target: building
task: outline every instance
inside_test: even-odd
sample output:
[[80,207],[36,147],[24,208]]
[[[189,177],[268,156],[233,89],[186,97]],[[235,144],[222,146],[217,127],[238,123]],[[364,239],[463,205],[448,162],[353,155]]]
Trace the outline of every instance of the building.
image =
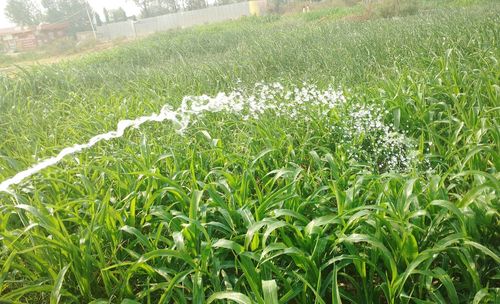
[[0,51],[9,52],[15,52],[15,51],[28,49],[36,47],[36,38],[33,33],[32,29],[12,28],[7,28],[3,29],[0,29]]
[[67,36],[67,31],[69,27],[69,23],[59,23],[55,24],[41,24],[35,27],[13,28],[0,29],[0,51],[7,52],[15,52],[32,50],[47,43],[56,39],[62,38]]

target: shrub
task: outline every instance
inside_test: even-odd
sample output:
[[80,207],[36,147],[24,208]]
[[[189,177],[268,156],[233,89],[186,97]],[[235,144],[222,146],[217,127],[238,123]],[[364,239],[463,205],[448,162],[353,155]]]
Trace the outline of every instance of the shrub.
[[417,1],[407,0],[385,0],[377,7],[376,12],[380,17],[387,18],[403,16],[414,15],[419,11],[419,7]]
[[58,39],[54,40],[47,44],[42,47],[41,50],[50,55],[56,55],[67,54],[73,52],[75,49],[76,42],[74,39],[68,38],[60,38],[62,39]]

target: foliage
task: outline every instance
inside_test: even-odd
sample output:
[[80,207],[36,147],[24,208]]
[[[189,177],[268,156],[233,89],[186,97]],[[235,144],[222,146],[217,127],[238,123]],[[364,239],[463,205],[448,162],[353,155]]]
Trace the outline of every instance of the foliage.
[[[194,117],[180,135],[174,123],[147,123],[117,139],[102,142],[47,169],[14,188],[15,196],[0,192],[0,302],[43,303],[193,303],[494,303],[498,301],[499,253],[499,159],[500,143],[498,106],[500,102],[499,71],[500,7],[494,3],[432,10],[405,17],[355,22],[296,17],[245,18],[239,21],[168,32],[71,62],[20,70],[15,78],[0,77],[0,173],[1,181],[73,144],[87,141],[93,135],[115,129],[118,121],[157,112],[166,104],[172,109],[179,108],[186,94],[201,102],[240,91],[242,100],[256,111],[247,117],[236,111],[210,111]],[[378,158],[397,150],[377,150],[397,132],[404,154],[414,157],[408,165],[380,170]],[[326,98],[342,102],[313,104]]]
[[178,11],[182,6],[184,2],[186,8],[191,7],[189,2],[185,2],[176,0],[133,0],[136,4],[141,10],[141,16],[144,18],[152,17],[169,13],[173,13]]
[[217,0],[215,3],[218,5],[225,5],[235,3],[242,2],[239,0]]
[[174,13],[180,10],[181,7],[183,2],[182,1],[172,0],[160,0],[162,1],[157,1],[155,5],[152,5],[150,9],[151,15],[152,16],[157,16],[166,14],[170,13]]
[[377,13],[381,16],[385,18],[400,16],[414,15],[418,12],[420,3],[418,1],[410,0],[386,0],[377,6]]
[[96,26],[100,26],[102,25],[102,21],[99,14],[95,12],[94,11],[93,17],[94,15],[93,19],[94,18]]
[[30,26],[39,24],[41,20],[41,12],[34,2],[30,0],[8,0],[6,5],[4,9],[5,11],[5,16],[11,21],[21,26]]
[[89,30],[91,26],[88,18],[87,11],[92,15],[93,11],[86,1],[82,0],[41,0],[41,3],[44,9],[44,21],[51,23],[65,22],[69,22],[71,26],[71,32],[85,31]]
[[105,23],[109,23],[110,21],[109,11],[105,8],[103,8],[103,14],[105,22]]
[[22,52],[24,53],[5,54],[1,54],[0,52],[0,67],[8,66],[11,65],[15,64],[21,61],[26,61],[37,60],[43,57],[43,55],[38,52]]
[[70,53],[74,51],[76,42],[75,40],[62,37],[64,38],[59,38],[54,40],[49,44],[47,44],[40,48],[40,52],[45,52],[46,54],[55,56]]
[[119,7],[118,9],[110,10],[111,18],[113,22],[127,21],[127,17],[126,13],[123,8]]
[[208,6],[208,2],[205,0],[185,0],[184,3],[186,9],[189,10],[194,10],[204,8]]

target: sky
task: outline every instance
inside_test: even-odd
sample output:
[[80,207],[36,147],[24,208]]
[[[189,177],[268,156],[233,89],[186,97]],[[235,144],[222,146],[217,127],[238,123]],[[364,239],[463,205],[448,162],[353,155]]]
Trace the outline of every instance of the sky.
[[[127,15],[138,15],[140,11],[138,7],[134,3],[132,0],[87,0],[91,7],[102,16],[102,11],[105,6],[108,9],[115,9],[121,7],[126,11]],[[4,9],[7,3],[7,0],[0,0],[0,28],[11,27],[16,25],[12,24],[5,16],[4,13]]]

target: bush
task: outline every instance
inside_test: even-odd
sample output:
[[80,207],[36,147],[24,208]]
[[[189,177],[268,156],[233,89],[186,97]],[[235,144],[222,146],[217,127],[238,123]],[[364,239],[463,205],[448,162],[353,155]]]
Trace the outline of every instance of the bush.
[[6,66],[14,64],[19,62],[26,61],[33,61],[41,58],[41,54],[39,52],[33,51],[30,51],[26,52],[19,53],[5,54],[0,54],[0,66]]
[[57,39],[43,46],[42,50],[46,53],[50,55],[58,55],[70,53],[74,51],[75,50],[75,46],[76,44],[74,39],[68,38],[60,38],[62,39]]
[[12,60],[11,56],[3,54],[0,53],[0,66],[4,65],[9,64],[13,61]]
[[419,10],[418,4],[416,1],[406,0],[385,0],[377,7],[376,12],[379,16],[385,18],[389,18],[401,16],[407,16],[416,14]]
[[354,6],[360,3],[362,1],[358,0],[343,0],[343,1],[346,6]]
[[94,48],[99,44],[99,41],[95,39],[88,39],[78,42],[75,46],[75,51],[79,51],[78,52]]

